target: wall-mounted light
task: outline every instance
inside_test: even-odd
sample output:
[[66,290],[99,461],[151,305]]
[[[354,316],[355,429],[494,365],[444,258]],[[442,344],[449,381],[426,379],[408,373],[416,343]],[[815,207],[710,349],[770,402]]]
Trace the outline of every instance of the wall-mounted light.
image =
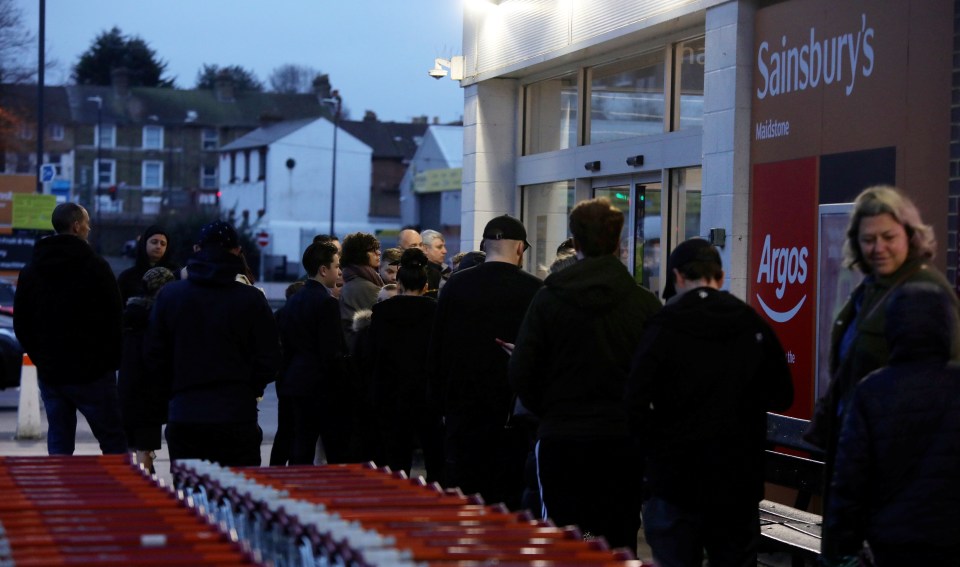
[[438,80],[446,76],[449,72],[445,69],[449,69],[450,79],[459,81],[464,78],[463,68],[464,66],[464,60],[463,56],[454,56],[449,59],[436,58],[434,67],[428,71],[428,75],[433,78]]
[[292,158],[288,158],[285,163],[286,167],[291,170],[295,167],[296,163],[296,161]]
[[601,170],[601,161],[597,160],[599,161],[594,161],[587,162],[583,165],[587,171],[595,172]]
[[635,167],[639,167],[644,165],[644,155],[634,155],[636,156],[629,156],[626,160],[627,165]]
[[724,228],[712,228],[709,232],[709,241],[711,245],[721,248],[725,247],[726,233]]

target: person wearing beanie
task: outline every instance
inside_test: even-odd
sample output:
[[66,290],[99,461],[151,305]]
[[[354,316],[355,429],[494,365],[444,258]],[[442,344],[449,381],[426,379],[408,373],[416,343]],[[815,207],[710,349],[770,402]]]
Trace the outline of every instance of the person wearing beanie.
[[536,444],[537,472],[542,500],[541,515],[560,525],[576,524],[588,535],[605,538],[611,546],[635,549],[639,526],[640,492],[634,476],[638,470],[623,406],[623,390],[630,359],[639,341],[647,320],[660,309],[660,303],[650,291],[639,286],[619,258],[620,237],[625,218],[606,198],[597,198],[578,203],[568,217],[575,252],[581,260],[548,276],[524,317],[509,364],[510,383],[523,405],[539,419]]
[[123,315],[123,348],[118,376],[118,386],[124,427],[128,441],[129,449],[136,452],[138,461],[149,471],[153,471],[154,452],[161,447],[161,428],[166,419],[166,395],[158,387],[157,378],[143,360],[143,341],[155,297],[162,287],[175,280],[174,272],[164,267],[153,267],[142,276],[141,293],[128,299]]
[[492,219],[484,227],[482,245],[487,255],[484,263],[452,275],[440,293],[427,358],[427,369],[432,407],[445,418],[444,459],[444,486],[458,486],[466,493],[480,493],[486,502],[503,502],[513,509],[518,508],[525,485],[523,477],[527,451],[527,441],[523,431],[503,427],[513,403],[513,395],[507,380],[508,356],[497,341],[514,342],[521,322],[534,295],[542,285],[542,281],[521,269],[523,255],[529,247],[526,230],[519,220],[506,214]]
[[649,322],[634,357],[626,385],[626,404],[634,434],[646,459],[645,476],[650,497],[643,509],[643,527],[656,564],[667,566],[700,566],[705,552],[712,566],[755,565],[760,532],[757,507],[763,496],[764,455],[767,411],[786,411],[793,401],[793,386],[784,351],[770,326],[748,305],[723,290],[724,275],[719,251],[703,238],[694,238],[681,243],[669,256],[666,267],[676,292]]
[[142,295],[142,276],[150,269],[158,266],[167,268],[173,271],[175,266],[171,258],[172,248],[168,234],[161,226],[153,225],[144,230],[137,242],[136,251],[136,261],[134,266],[120,273],[117,279],[124,305],[126,305],[128,299],[134,296]]
[[216,221],[203,226],[198,241],[199,250],[187,263],[188,278],[167,284],[156,298],[144,346],[145,359],[156,369],[159,382],[169,396],[166,437],[171,459],[205,459],[227,466],[259,466],[262,434],[257,422],[257,398],[262,396],[265,386],[275,379],[281,360],[279,337],[273,314],[262,291],[236,280],[245,269],[237,232],[228,222]]

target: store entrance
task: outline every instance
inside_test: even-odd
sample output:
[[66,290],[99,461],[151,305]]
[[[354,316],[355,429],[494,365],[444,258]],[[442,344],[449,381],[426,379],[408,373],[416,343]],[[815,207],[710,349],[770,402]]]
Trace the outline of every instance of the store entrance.
[[596,179],[592,181],[591,189],[594,197],[605,197],[626,216],[621,239],[620,259],[634,276],[637,282],[660,296],[664,285],[662,264],[670,250],[685,239],[700,234],[700,167],[671,170],[665,177],[669,187],[667,193],[663,191],[663,178],[639,175]]

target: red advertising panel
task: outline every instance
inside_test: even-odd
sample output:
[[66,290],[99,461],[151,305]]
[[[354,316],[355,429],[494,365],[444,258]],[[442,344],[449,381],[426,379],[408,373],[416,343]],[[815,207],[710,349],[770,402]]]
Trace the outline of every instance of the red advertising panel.
[[795,402],[787,414],[808,419],[812,414],[814,398],[813,380],[816,357],[814,346],[814,331],[816,311],[816,280],[817,158],[812,158],[753,165],[753,194],[751,216],[750,285],[749,302],[774,329],[786,352],[795,388]]

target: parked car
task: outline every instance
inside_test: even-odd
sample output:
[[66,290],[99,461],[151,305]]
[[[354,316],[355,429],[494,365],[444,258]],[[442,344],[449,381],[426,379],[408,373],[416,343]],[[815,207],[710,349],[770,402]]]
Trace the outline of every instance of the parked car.
[[19,387],[23,357],[23,349],[16,337],[13,327],[13,309],[12,302],[9,307],[0,302],[0,389]]
[[15,292],[15,287],[8,281],[0,279],[0,308],[9,308],[11,313],[13,309]]

